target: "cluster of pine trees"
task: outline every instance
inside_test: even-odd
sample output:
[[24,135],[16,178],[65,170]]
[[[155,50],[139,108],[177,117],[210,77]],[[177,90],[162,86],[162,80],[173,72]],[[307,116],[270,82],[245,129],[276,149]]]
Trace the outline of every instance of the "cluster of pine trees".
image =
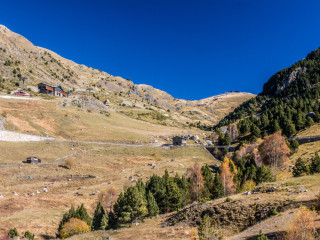
[[[167,169],[162,177],[154,174],[145,184],[142,180],[138,181],[135,186],[131,186],[121,193],[109,212],[104,209],[103,205],[99,202],[95,210],[93,218],[91,218],[83,204],[76,209],[72,205],[69,211],[65,213],[59,225],[58,233],[59,237],[68,236],[67,225],[73,219],[78,219],[85,223],[89,230],[98,230],[113,229],[125,226],[133,223],[137,221],[141,221],[146,218],[173,211],[177,211],[186,205],[195,201],[203,202],[208,200],[220,198],[241,190],[241,186],[249,179],[255,182],[255,185],[263,182],[272,180],[270,169],[263,165],[257,166],[253,163],[248,166],[242,162],[237,167],[231,159],[225,158],[219,169],[215,172],[207,165],[201,166],[196,162],[193,167],[188,168],[186,174],[181,177],[177,173],[174,177],[169,175]],[[88,231],[83,226],[83,232]]]
[[288,68],[280,71],[270,78],[270,80],[264,85],[263,92],[256,97],[245,102],[238,107],[231,113],[221,120],[216,127],[226,126],[239,120],[238,127],[240,136],[250,136],[252,141],[258,137],[264,136],[276,132],[281,129],[284,135],[288,137],[295,135],[297,131],[307,128],[320,121],[319,103],[320,87],[320,49],[318,49],[308,55],[306,59],[302,60]]
[[317,152],[316,152],[314,157],[312,158],[311,159],[309,163],[308,163],[304,160],[302,158],[298,158],[292,170],[293,175],[294,177],[298,177],[304,174],[308,174],[307,175],[311,174],[320,173],[320,158]]

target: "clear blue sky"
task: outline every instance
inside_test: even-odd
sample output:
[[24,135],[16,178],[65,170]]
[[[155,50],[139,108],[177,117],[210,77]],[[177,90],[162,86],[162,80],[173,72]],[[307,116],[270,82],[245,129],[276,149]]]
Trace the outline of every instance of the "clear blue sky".
[[35,45],[42,46],[78,63],[100,69],[114,75],[130,79],[135,83],[148,84],[165,91],[178,98],[191,99],[199,99],[233,90],[259,93],[262,89],[263,83],[278,70],[289,66],[320,46],[320,0],[314,0],[166,0],[98,0],[76,1],[71,0],[13,1],[1,1],[0,23],[31,40]]

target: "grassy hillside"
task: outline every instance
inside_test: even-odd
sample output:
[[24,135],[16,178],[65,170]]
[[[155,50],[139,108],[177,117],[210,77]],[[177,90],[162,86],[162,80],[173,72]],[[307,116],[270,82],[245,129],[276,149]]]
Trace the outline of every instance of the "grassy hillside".
[[[133,83],[130,79],[124,79],[120,77],[114,76],[97,69],[79,64],[64,58],[49,50],[35,46],[23,36],[13,32],[4,26],[0,24],[0,92],[6,93],[22,87],[21,78],[27,78],[25,85],[25,89],[33,95],[37,96],[37,83],[44,82],[53,85],[59,85],[76,96],[83,95],[89,87],[93,90],[93,96],[101,101],[108,99],[112,105],[122,109],[130,118],[139,119],[132,110],[143,111],[142,114],[149,114],[150,110],[155,111],[163,117],[165,113],[169,118],[165,123],[174,126],[187,126],[191,124],[211,125],[215,124],[223,117],[241,103],[253,97],[254,94],[234,92],[198,101],[190,101],[181,99],[177,99],[165,92],[143,84],[138,85]],[[150,117],[139,116],[145,121],[154,120],[152,113]],[[206,100],[206,104],[201,103]]]

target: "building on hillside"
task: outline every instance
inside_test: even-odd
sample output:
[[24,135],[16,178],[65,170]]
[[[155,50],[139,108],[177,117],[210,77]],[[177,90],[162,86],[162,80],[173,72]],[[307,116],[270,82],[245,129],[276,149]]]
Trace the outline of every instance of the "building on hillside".
[[31,156],[26,158],[26,163],[30,163],[35,164],[41,163],[41,160],[34,156]]
[[187,144],[187,138],[182,136],[174,136],[172,140],[172,144],[175,146],[186,146]]
[[38,86],[39,93],[47,94],[49,95],[61,97],[68,97],[69,95],[69,93],[63,90],[61,86],[52,86],[48,84],[44,83],[39,83]]

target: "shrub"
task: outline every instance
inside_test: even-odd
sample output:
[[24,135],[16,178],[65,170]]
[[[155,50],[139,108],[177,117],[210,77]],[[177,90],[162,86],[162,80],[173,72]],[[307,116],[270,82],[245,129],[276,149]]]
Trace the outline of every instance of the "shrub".
[[8,233],[8,235],[10,238],[14,238],[19,236],[19,234],[16,228],[12,228],[14,229],[10,229]]
[[270,215],[273,216],[277,215],[280,213],[277,211],[277,207],[274,207],[271,212]]
[[256,183],[252,180],[247,180],[243,186],[241,188],[241,192],[250,191],[254,189],[256,185]]
[[65,160],[65,166],[67,169],[71,169],[75,168],[76,164],[75,159],[73,158],[67,158],[69,159]]
[[65,223],[59,233],[60,237],[63,239],[70,237],[74,235],[82,234],[83,233],[90,232],[90,227],[83,221],[75,218],[71,218],[69,222]]
[[229,197],[227,197],[225,201],[226,202],[231,202],[231,198]]
[[268,237],[266,236],[265,235],[262,231],[261,229],[259,233],[259,234],[256,240],[268,240]]
[[25,231],[24,238],[25,238],[29,240],[34,240],[35,236],[35,235],[28,231],[26,233]]

